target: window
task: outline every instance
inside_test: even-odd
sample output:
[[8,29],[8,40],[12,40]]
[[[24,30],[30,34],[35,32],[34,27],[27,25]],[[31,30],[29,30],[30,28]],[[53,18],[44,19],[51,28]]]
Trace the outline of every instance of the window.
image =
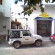
[[0,0],[0,5],[2,5],[2,0]]
[[54,35],[55,37],[55,34],[53,34]]
[[23,31],[23,36],[30,36],[30,31]]
[[12,31],[10,34],[11,38],[20,38],[20,31]]

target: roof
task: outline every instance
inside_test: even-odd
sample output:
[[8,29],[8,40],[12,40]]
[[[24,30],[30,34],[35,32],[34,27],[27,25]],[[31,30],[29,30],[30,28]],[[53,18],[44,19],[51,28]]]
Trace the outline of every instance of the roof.
[[[27,29],[11,29],[10,31],[23,31]],[[27,31],[28,31],[28,30]]]
[[51,17],[49,15],[44,12],[37,17]]
[[50,17],[45,18],[47,17],[37,17],[34,19],[38,19],[43,20],[44,19],[45,20],[49,19],[52,20],[54,18]]
[[37,17],[34,19],[43,20],[49,20],[47,19],[51,20],[53,19],[53,18],[49,16],[49,15],[44,12]]

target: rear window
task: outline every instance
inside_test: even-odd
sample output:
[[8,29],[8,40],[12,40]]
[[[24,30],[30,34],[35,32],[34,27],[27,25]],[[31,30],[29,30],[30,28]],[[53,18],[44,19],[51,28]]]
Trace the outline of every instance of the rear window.
[[20,38],[20,31],[14,31],[10,32],[10,37],[13,38]]

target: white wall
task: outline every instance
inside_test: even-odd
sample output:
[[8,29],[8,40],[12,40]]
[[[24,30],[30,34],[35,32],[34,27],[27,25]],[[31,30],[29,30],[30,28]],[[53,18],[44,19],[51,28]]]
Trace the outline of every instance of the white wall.
[[[37,33],[35,32],[35,28],[36,28],[35,21],[33,20],[41,14],[40,9],[38,5],[36,7],[37,7],[37,10],[36,10],[30,16],[26,15],[25,18],[28,18],[28,26],[32,34]],[[52,17],[55,18],[55,12],[54,11],[55,11],[55,6],[54,5],[45,5],[45,13]],[[19,9],[22,9],[22,8],[20,8],[18,6],[21,6],[18,4],[17,5],[12,4],[12,9],[11,12],[15,12],[13,13],[13,18],[21,18],[24,17],[24,16],[21,15],[20,16],[16,14],[20,13]],[[18,9],[19,8],[19,9]],[[22,11],[22,10],[21,10]],[[22,16],[22,17],[21,16]],[[22,21],[22,20],[21,20]]]
[[46,5],[45,8],[45,12],[50,16],[54,18],[55,16],[55,5]]
[[[10,17],[10,11],[15,13],[13,13],[13,18],[20,18],[21,16],[24,17],[23,15],[18,16],[18,14],[20,11],[19,10],[23,8],[19,8],[17,4],[17,6],[15,5],[14,4],[14,0],[5,0],[7,1],[3,0],[4,7],[3,5],[4,8],[3,9],[4,15],[7,17]],[[33,25],[36,23],[34,21],[35,17],[39,16],[41,14],[40,9],[37,5],[36,8],[37,6],[37,10],[33,12],[30,16],[26,15],[25,17],[28,18],[29,22],[28,20],[28,25],[31,32],[34,33],[35,33],[35,30],[34,30],[36,26],[37,25]],[[45,13],[54,18],[55,18],[55,11],[54,13],[55,9],[55,6],[53,5],[46,5],[45,8]],[[2,11],[2,8],[0,8],[1,9]],[[11,10],[9,9],[12,8]],[[0,7],[1,7],[1,6],[0,5]],[[16,14],[16,15],[15,16],[15,14]]]
[[0,5],[0,12],[3,12],[3,5]]
[[[31,16],[27,18],[29,18],[29,24],[28,24],[32,34],[33,34],[35,33],[35,35],[37,30],[35,29],[36,27],[35,22],[36,21],[32,20],[36,18],[34,17],[38,17],[41,13],[39,8],[38,7],[37,5],[37,10],[32,13],[34,14],[29,15]],[[45,13],[49,15],[51,18],[52,16],[54,20],[55,18],[55,11],[54,13],[55,9],[55,6],[53,5],[46,5],[45,8]],[[54,34],[54,30],[55,30],[53,21],[52,24],[52,34]]]
[[11,15],[11,2],[12,4],[14,0],[2,0],[2,5],[0,5],[0,12],[3,12],[3,15],[6,17],[10,17]]
[[[0,35],[4,34],[2,35],[7,34],[7,30],[11,29],[10,28],[10,18],[2,18],[1,16],[0,23]],[[4,24],[6,27],[7,28],[3,28]]]
[[28,25],[32,34],[36,33],[36,28],[35,30],[36,26],[34,19],[40,14],[41,14],[39,6],[35,6],[39,9],[35,10],[30,16],[28,16],[29,21],[28,19]]
[[[10,11],[11,7],[11,2],[12,4],[13,0],[2,0],[2,5],[0,5],[0,12],[2,12],[4,16],[1,16],[0,19],[0,35],[4,34],[2,35],[7,34],[7,30],[10,29],[11,29],[11,25],[10,18],[7,18],[11,16],[10,12],[11,14],[11,9]],[[6,25],[6,28],[3,28],[4,25]]]

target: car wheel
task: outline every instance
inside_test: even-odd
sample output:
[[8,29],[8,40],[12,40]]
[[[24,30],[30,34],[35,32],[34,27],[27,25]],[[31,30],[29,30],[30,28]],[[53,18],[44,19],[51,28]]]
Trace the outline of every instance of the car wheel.
[[39,47],[42,45],[42,42],[40,41],[36,41],[35,44],[38,48]]
[[18,42],[14,42],[13,47],[14,45],[14,48],[18,49],[20,47],[20,43]]

